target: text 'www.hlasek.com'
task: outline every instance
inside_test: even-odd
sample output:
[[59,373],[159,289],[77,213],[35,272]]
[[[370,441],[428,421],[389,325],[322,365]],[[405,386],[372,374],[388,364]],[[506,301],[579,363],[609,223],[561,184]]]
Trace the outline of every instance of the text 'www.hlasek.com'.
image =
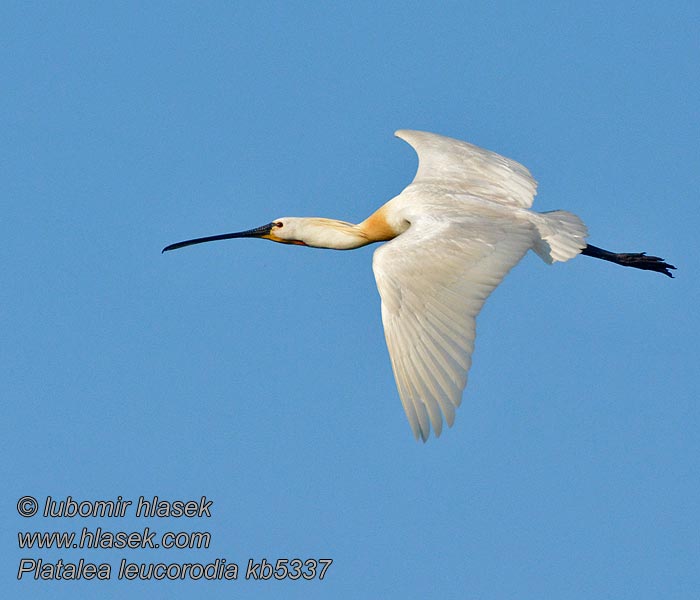
[[[113,500],[76,500],[69,496],[58,499],[48,496],[40,503],[34,496],[24,496],[17,501],[17,512],[24,518],[38,517],[54,519],[66,519],[72,524],[77,520],[88,523],[99,519],[102,526],[82,526],[69,531],[46,530],[18,532],[18,543],[21,553],[16,578],[21,581],[98,580],[152,580],[189,581],[204,580],[323,580],[333,560],[329,558],[290,557],[284,558],[249,558],[241,563],[218,556],[202,560],[161,560],[148,562],[120,556],[106,562],[92,561],[85,551],[119,551],[125,555],[128,551],[151,550],[157,553],[180,551],[205,551],[210,549],[212,538],[211,531],[179,530],[160,531],[151,527],[160,519],[166,519],[169,526],[178,519],[210,519],[214,502],[204,496],[196,500],[167,500],[157,497],[140,497],[133,501],[119,496]],[[150,524],[136,531],[123,531],[104,526],[104,519],[148,519]],[[54,558],[57,552],[65,552],[66,556]],[[53,556],[41,558],[39,554]],[[84,555],[75,557],[82,550]]]

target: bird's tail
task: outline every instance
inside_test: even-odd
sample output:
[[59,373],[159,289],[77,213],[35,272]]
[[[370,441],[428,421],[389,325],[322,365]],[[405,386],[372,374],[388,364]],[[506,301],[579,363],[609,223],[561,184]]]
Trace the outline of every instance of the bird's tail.
[[587,245],[585,239],[588,233],[586,226],[579,217],[566,211],[559,210],[537,214],[539,218],[535,223],[541,237],[536,243],[533,249],[547,264],[557,261],[566,261],[578,255]]

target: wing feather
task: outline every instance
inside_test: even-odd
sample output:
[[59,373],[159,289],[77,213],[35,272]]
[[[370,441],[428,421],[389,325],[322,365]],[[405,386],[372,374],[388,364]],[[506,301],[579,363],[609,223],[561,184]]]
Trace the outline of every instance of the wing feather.
[[417,217],[407,231],[374,252],[373,267],[382,302],[382,316],[387,344],[400,397],[415,437],[427,440],[431,427],[437,437],[441,434],[443,417],[451,427],[467,381],[475,339],[475,319],[489,294],[535,242],[536,234],[534,227],[528,221],[508,218],[470,216],[461,218]]
[[419,156],[419,166],[412,184],[425,184],[436,185],[450,192],[465,193],[508,205],[526,208],[531,206],[536,192],[537,184],[527,168],[513,160],[463,141],[423,131],[399,130],[394,134],[410,144]]

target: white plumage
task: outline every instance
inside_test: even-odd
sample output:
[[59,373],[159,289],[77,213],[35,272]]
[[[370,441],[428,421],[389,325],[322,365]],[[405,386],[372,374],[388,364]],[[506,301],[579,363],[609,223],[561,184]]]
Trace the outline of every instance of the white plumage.
[[[467,143],[424,132],[401,130],[395,134],[413,146],[419,157],[419,167],[413,182],[398,196],[389,202],[390,212],[411,222],[407,231],[374,251],[373,267],[382,302],[382,316],[386,339],[400,396],[414,435],[426,440],[432,427],[436,435],[441,435],[443,414],[448,426],[452,425],[466,385],[476,331],[475,319],[487,297],[530,248],[545,253],[550,239],[552,250],[542,257],[549,262],[571,258],[585,246],[586,228],[578,217],[562,211],[539,215],[526,210],[532,203],[537,185],[526,168],[518,163]],[[553,243],[566,238],[566,244]]]
[[530,248],[548,263],[567,260],[581,253],[635,268],[658,271],[670,276],[673,266],[643,253],[617,254],[586,244],[587,229],[578,217],[565,211],[538,213],[529,210],[536,192],[536,182],[522,164],[465,142],[427,132],[402,130],[395,133],[416,150],[420,162],[414,180],[406,189],[359,224],[321,218],[284,217],[252,230],[188,240],[167,246],[164,251],[204,242],[241,237],[258,237],[282,243],[345,250],[383,241],[389,242],[374,251],[373,267],[381,299],[382,320],[398,391],[414,435],[426,441],[431,429],[440,436],[444,419],[451,427],[466,384],[475,338],[475,320],[486,298]]

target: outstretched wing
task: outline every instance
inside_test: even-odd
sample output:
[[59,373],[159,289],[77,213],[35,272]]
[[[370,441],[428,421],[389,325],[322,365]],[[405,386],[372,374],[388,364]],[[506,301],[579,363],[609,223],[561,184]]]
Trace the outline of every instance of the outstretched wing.
[[436,436],[442,432],[442,414],[450,427],[453,423],[467,380],[475,338],[475,319],[487,297],[533,244],[536,236],[533,226],[527,221],[495,216],[461,216],[449,218],[417,217],[406,232],[376,250],[373,259],[373,269],[382,301],[382,316],[387,344],[400,397],[415,437],[428,439],[431,424]]
[[515,161],[463,141],[427,132],[411,130],[398,130],[395,135],[410,144],[419,156],[419,166],[413,184],[426,183],[439,186],[452,193],[465,193],[503,204],[526,208],[531,207],[536,191],[537,184],[526,167]]

